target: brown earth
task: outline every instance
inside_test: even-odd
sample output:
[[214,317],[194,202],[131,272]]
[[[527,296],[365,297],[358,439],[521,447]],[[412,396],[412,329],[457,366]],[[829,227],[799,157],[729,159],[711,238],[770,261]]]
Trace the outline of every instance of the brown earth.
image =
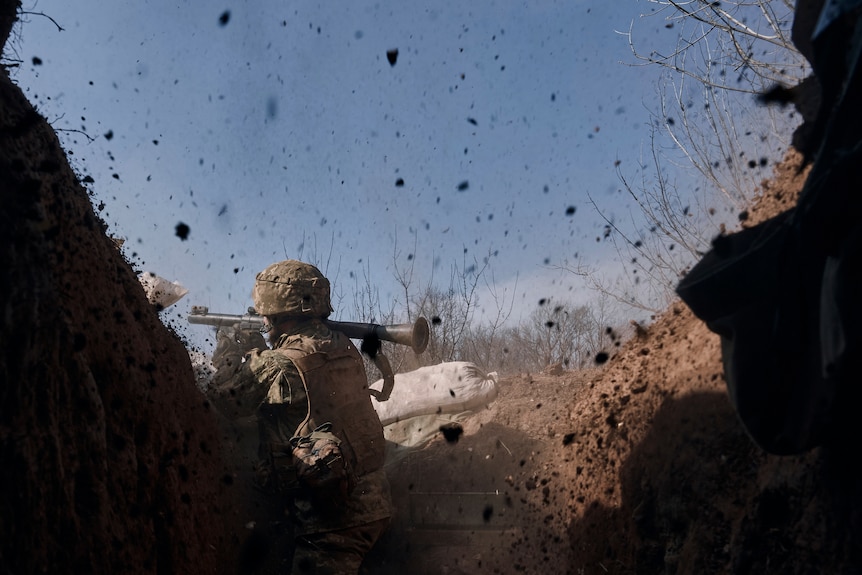
[[[389,467],[398,509],[392,528],[368,562],[368,573],[862,573],[859,483],[853,473],[854,435],[801,456],[779,457],[765,454],[746,436],[727,398],[717,337],[678,302],[642,333],[618,348],[606,365],[587,371],[522,375],[501,380],[498,400],[466,421],[458,442],[438,441]],[[234,521],[236,483],[225,467],[217,416],[198,391],[183,342],[160,322],[133,270],[113,245],[51,128],[4,72],[0,78],[0,274],[0,296],[5,308],[0,339],[0,573],[231,573],[238,558],[238,542],[229,527]],[[762,201],[749,211],[749,225],[791,206],[805,177],[793,152],[763,187]],[[6,40],[18,3],[0,0],[0,43]]]
[[[440,439],[391,469],[402,516],[371,572],[466,573],[857,573],[859,564],[859,486],[843,457],[832,458],[822,448],[794,458],[767,455],[748,437],[729,401],[718,339],[682,303],[676,303],[643,332],[626,342],[602,368],[554,375],[534,374],[502,379],[499,399],[469,421],[457,444]],[[800,155],[792,152],[762,189],[762,198],[748,213],[748,226],[791,207],[805,178]]]

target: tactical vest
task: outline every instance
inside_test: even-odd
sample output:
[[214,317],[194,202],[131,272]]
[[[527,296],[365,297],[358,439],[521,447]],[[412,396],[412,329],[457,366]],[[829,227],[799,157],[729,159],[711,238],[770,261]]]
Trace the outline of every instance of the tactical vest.
[[385,455],[385,442],[382,426],[370,399],[368,384],[362,359],[352,342],[340,332],[332,331],[332,339],[321,339],[304,336],[291,337],[283,347],[277,348],[293,362],[299,373],[308,396],[308,414],[295,432],[297,436],[306,435],[325,423],[332,423],[331,432],[340,439],[343,455],[356,475],[360,477],[383,467]]

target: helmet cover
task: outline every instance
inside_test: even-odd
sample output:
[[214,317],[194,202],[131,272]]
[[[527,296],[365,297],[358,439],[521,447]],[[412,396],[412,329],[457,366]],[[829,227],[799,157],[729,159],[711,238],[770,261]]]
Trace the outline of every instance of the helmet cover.
[[271,265],[257,274],[252,294],[255,310],[258,314],[265,316],[288,315],[327,318],[332,311],[330,300],[330,282],[315,266],[296,260],[285,260]]

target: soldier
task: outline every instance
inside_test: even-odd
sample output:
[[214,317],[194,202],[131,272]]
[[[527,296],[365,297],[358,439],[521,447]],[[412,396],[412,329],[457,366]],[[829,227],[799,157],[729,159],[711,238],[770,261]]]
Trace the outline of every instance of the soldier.
[[293,525],[295,548],[292,564],[292,574],[357,574],[366,554],[389,525],[392,508],[389,484],[383,468],[385,444],[382,425],[372,405],[362,358],[348,337],[330,329],[322,322],[331,312],[329,280],[313,265],[290,259],[271,265],[257,275],[252,294],[256,312],[263,316],[271,349],[253,349],[237,362],[237,354],[221,346],[213,358],[218,370],[210,396],[228,417],[241,418],[253,412],[257,418],[260,463],[256,482],[275,497],[283,499]]

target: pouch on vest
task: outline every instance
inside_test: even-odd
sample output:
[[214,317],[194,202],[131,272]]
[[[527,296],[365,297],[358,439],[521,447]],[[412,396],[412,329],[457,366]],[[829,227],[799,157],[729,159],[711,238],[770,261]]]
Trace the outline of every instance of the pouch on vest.
[[312,490],[314,494],[345,498],[351,492],[355,484],[355,478],[340,447],[341,440],[331,432],[332,423],[324,423],[307,435],[290,438],[293,449],[293,463],[300,484]]

